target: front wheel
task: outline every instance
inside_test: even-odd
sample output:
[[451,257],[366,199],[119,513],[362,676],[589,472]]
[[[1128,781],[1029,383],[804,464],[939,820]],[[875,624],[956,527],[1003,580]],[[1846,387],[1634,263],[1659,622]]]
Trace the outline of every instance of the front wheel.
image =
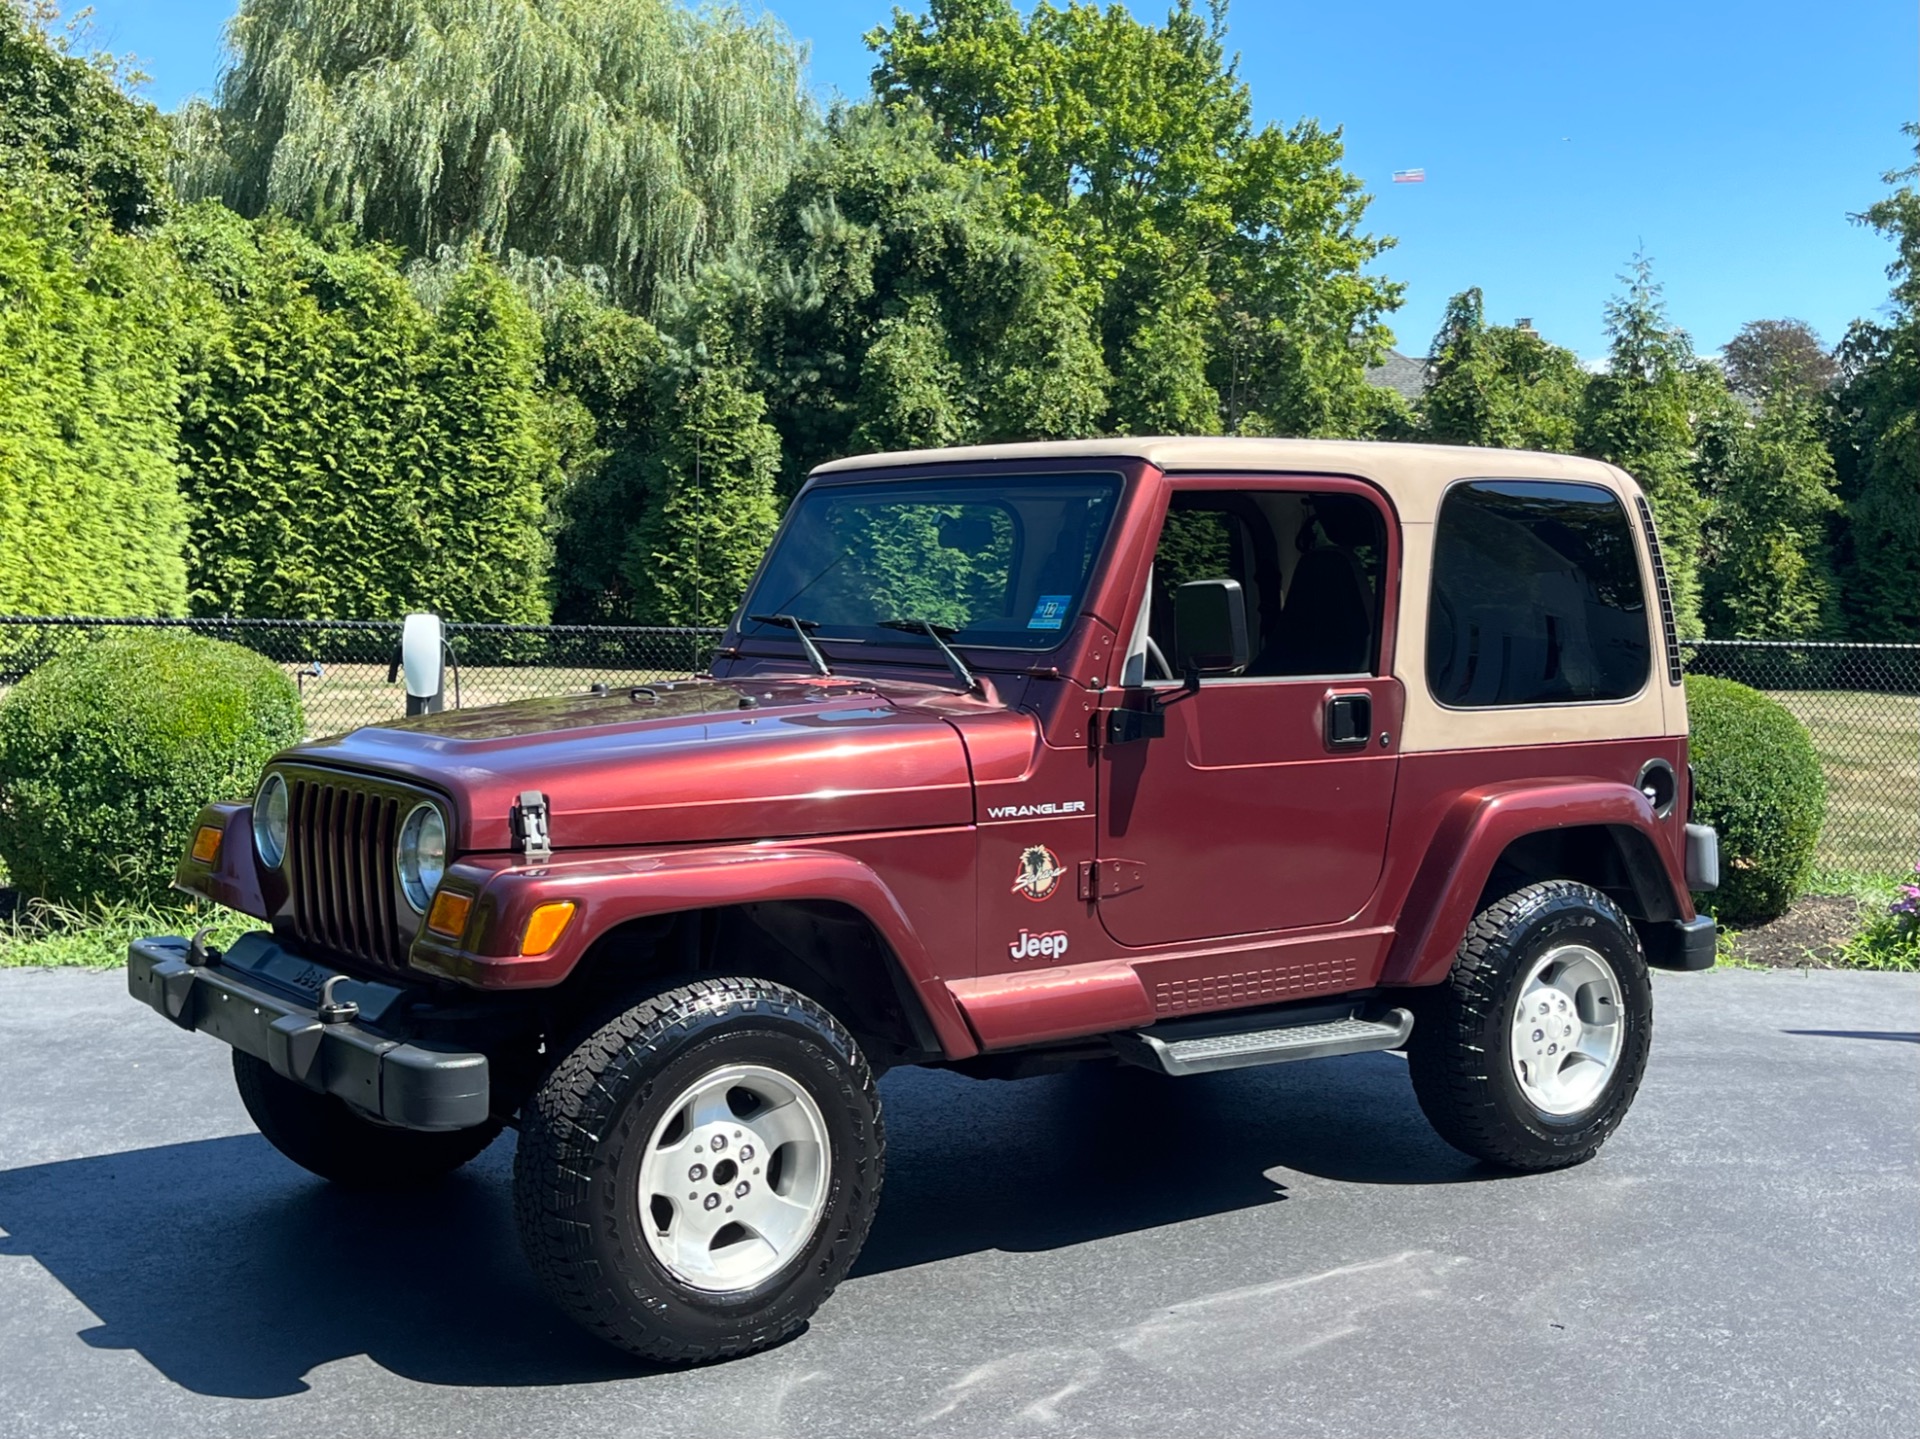
[[1529,885],[1491,905],[1474,918],[1447,979],[1428,997],[1407,1049],[1417,1100],[1441,1137],[1467,1154],[1513,1170],[1538,1171],[1574,1165],[1591,1158],[1624,1118],[1640,1085],[1651,1042],[1652,996],[1646,963],[1630,921],[1603,893],[1573,881],[1553,881]]
[[584,1326],[627,1352],[658,1361],[688,1363],[742,1354],[778,1343],[798,1330],[850,1269],[872,1223],[882,1178],[884,1138],[874,1079],[856,1043],[829,1013],[795,991],[755,978],[690,982],[628,1009],[561,1058],[525,1108],[515,1166],[515,1209],[529,1260],[553,1298]]

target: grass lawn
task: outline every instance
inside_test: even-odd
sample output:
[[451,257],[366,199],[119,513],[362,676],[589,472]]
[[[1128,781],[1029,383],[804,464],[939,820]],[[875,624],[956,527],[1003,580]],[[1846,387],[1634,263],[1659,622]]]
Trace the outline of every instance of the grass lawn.
[[[403,717],[405,710],[405,691],[399,683],[388,684],[386,665],[325,664],[323,675],[298,677],[309,736],[330,735]],[[627,669],[568,667],[467,666],[462,668],[460,688],[461,705],[470,708],[535,697],[583,693],[596,683],[605,683],[611,690],[687,677],[687,670]],[[446,703],[450,709],[455,701],[452,671],[447,672]],[[298,676],[301,665],[281,666],[291,676]]]
[[[225,945],[244,932],[261,927],[258,921],[207,904],[187,902],[183,896],[181,905],[106,904],[86,911],[47,907],[31,901],[0,916],[0,968],[44,966],[114,967],[125,963],[127,945],[134,939],[163,934],[190,935],[203,926],[212,926],[214,943]],[[12,901],[13,891],[0,888],[0,907]]]
[[1904,874],[1920,855],[1920,697],[1858,691],[1768,691],[1807,725],[1829,781],[1829,811],[1816,859],[1822,870],[1861,872],[1883,875]]

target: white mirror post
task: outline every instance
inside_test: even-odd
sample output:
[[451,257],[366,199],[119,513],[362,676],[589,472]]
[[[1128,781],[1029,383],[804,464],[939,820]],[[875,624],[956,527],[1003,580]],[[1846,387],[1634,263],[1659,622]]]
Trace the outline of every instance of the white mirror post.
[[401,642],[401,659],[406,697],[406,714],[410,716],[440,712],[444,707],[444,638],[442,622],[438,616],[430,613],[416,613],[405,616]]

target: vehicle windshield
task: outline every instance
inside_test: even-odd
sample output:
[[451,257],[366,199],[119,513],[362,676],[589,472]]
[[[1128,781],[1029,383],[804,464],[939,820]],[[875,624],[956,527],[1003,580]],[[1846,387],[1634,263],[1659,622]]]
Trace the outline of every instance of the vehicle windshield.
[[1114,475],[1042,475],[955,480],[850,483],[819,487],[800,497],[741,612],[744,635],[795,642],[789,624],[767,624],[766,617],[791,615],[804,622],[813,638],[831,651],[834,641],[894,646],[924,644],[885,626],[892,620],[926,621],[950,631],[954,645],[1039,651],[1054,648],[1072,626],[1117,504],[1121,481]]

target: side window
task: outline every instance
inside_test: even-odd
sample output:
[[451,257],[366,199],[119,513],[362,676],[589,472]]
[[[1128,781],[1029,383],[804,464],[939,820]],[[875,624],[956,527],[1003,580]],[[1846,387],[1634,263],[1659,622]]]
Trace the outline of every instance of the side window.
[[1360,495],[1250,489],[1249,491],[1178,491],[1170,505],[1155,556],[1147,632],[1166,668],[1150,659],[1145,667],[1146,679],[1177,678],[1185,664],[1175,646],[1174,600],[1180,585],[1196,580],[1228,577],[1239,582],[1246,605],[1252,660],[1243,675],[1267,678],[1373,674],[1379,650],[1381,592],[1386,554],[1385,524],[1378,509]]
[[1614,495],[1602,487],[1569,482],[1471,481],[1452,487],[1443,501],[1436,526],[1426,662],[1428,685],[1438,703],[1456,707],[1494,707],[1615,700],[1635,695],[1647,681],[1650,663],[1649,627],[1634,539],[1625,512]]

